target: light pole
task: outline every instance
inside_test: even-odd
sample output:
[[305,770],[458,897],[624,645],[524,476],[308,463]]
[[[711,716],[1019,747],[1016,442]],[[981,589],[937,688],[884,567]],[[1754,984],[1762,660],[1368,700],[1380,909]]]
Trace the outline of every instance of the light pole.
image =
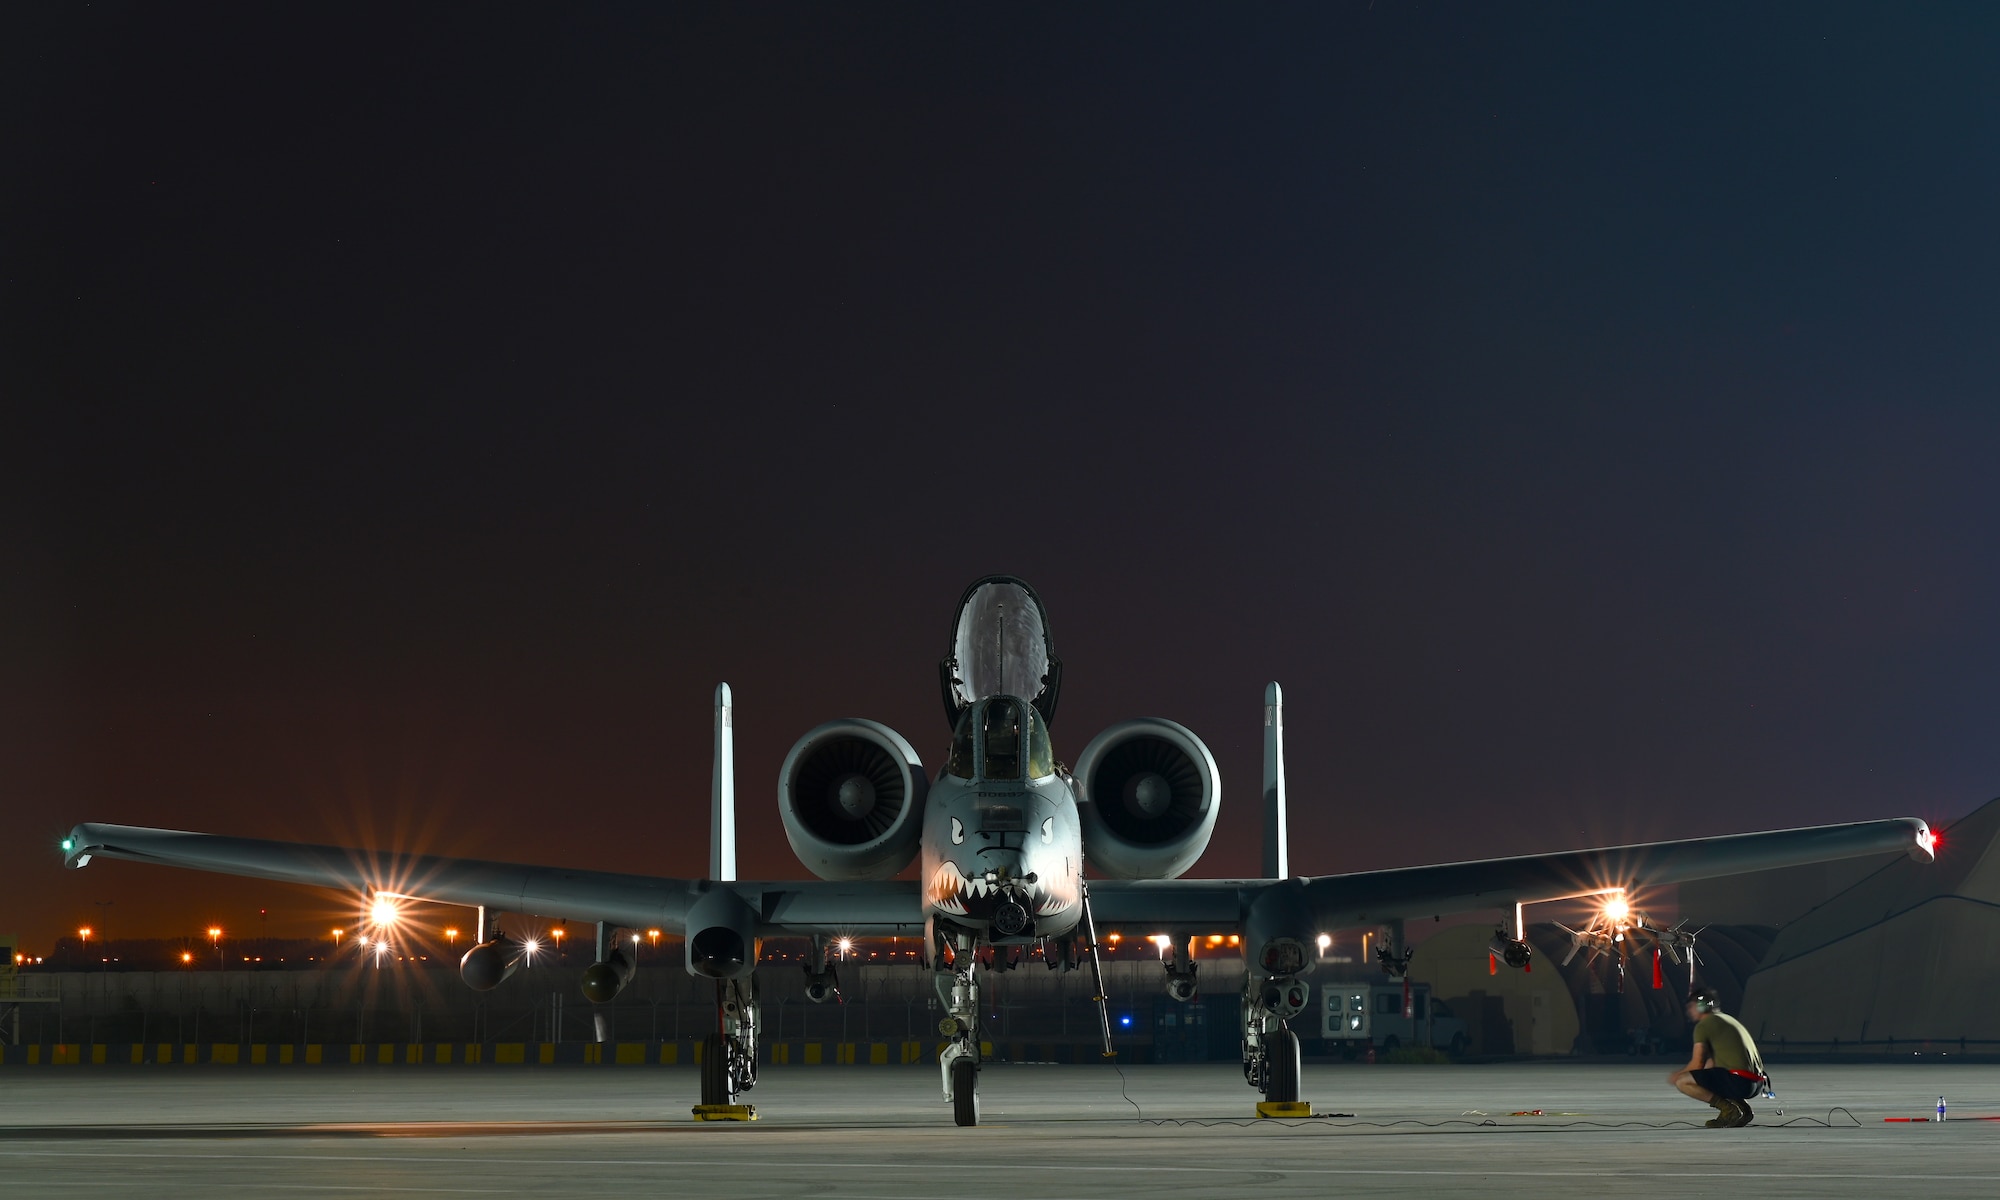
[[341,941],[345,931],[341,928],[334,928],[330,931],[334,941],[335,958],[338,957]]
[[217,955],[218,963],[218,970],[223,969],[223,960],[219,945],[219,940],[224,930],[219,927],[210,927],[207,932],[211,939],[212,945]]
[[459,930],[455,928],[448,928],[444,931],[447,939],[450,954],[455,955],[455,945],[456,939],[459,935]]
[[646,936],[649,943],[649,948],[656,958],[658,941],[662,932],[659,928],[648,929]]

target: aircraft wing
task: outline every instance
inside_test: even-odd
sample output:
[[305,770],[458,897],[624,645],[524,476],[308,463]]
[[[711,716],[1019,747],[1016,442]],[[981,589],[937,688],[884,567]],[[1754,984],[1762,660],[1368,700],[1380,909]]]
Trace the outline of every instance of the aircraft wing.
[[767,933],[922,934],[922,908],[916,882],[712,882],[429,856],[401,856],[349,848],[230,837],[162,829],[89,823],[76,826],[64,844],[67,866],[79,869],[98,856],[327,888],[357,895],[362,905],[378,893],[513,914],[595,921],[682,934],[689,909],[710,888],[731,888],[756,910]]
[[1915,817],[1311,877],[1295,880],[1237,880],[1091,881],[1090,898],[1100,926],[1148,926],[1148,932],[1211,932],[1240,924],[1261,895],[1271,890],[1292,891],[1321,931],[1455,912],[1506,908],[1517,902],[1539,902],[1873,854],[1907,852],[1929,859],[1934,839],[1926,823]]

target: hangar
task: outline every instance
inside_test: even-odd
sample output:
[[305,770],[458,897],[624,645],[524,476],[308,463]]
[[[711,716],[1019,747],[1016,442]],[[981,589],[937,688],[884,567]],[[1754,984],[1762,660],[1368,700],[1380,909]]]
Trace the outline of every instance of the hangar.
[[1749,982],[1741,1018],[1765,1045],[1817,1053],[1995,1053],[2000,1038],[2000,913],[2000,800],[1991,801],[1943,830],[1935,865],[1896,856],[1785,926]]

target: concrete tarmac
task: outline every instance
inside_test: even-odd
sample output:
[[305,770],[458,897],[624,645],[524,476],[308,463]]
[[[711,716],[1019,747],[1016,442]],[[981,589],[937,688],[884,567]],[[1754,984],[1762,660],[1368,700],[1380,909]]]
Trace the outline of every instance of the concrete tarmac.
[[[1757,1102],[1758,1123],[1742,1131],[1699,1128],[1713,1112],[1672,1092],[1663,1080],[1671,1065],[1654,1059],[1642,1065],[1307,1066],[1306,1091],[1318,1113],[1354,1114],[1280,1123],[1251,1118],[1255,1096],[1232,1064],[1111,1067],[992,1065],[982,1077],[983,1126],[953,1127],[933,1067],[769,1067],[751,1097],[762,1116],[756,1124],[696,1124],[689,1116],[697,1081],[691,1068],[360,1067],[356,1068],[41,1067],[0,1072],[0,1193],[35,1197],[430,1196],[925,1197],[959,1195],[1051,1200],[1091,1197],[1323,1196],[1342,1193],[1436,1197],[1751,1195],[1759,1197],[1989,1197],[2000,1193],[2000,1119],[2000,1090],[2000,1067],[1948,1064],[1780,1067],[1780,1103]],[[1884,1117],[1929,1117],[1941,1092],[1954,1119],[1944,1124],[1886,1123]]]

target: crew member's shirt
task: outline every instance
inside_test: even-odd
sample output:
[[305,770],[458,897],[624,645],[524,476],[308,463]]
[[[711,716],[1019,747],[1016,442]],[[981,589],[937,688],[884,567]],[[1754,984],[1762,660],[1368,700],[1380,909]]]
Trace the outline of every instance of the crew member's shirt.
[[1695,1026],[1692,1037],[1695,1043],[1708,1043],[1715,1066],[1727,1070],[1761,1071],[1761,1059],[1751,1034],[1738,1020],[1724,1013],[1711,1013],[1703,1016]]

